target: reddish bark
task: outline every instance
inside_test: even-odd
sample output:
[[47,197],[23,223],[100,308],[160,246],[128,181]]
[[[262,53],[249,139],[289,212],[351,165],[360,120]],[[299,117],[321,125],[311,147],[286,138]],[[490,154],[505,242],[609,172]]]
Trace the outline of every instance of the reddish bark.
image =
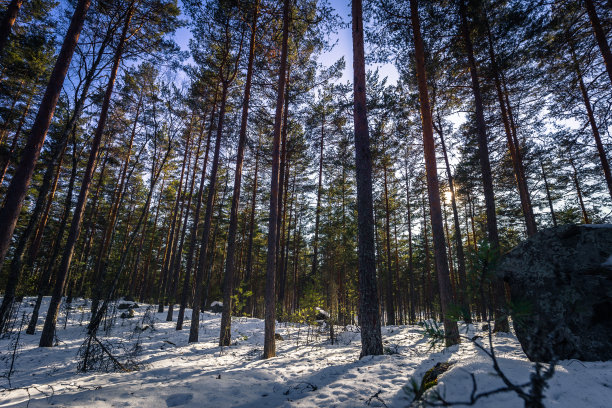
[[369,355],[379,355],[383,354],[378,291],[376,275],[376,266],[374,232],[374,223],[372,189],[372,162],[367,115],[366,94],[363,18],[362,0],[352,0],[352,24],[354,87],[354,108],[353,112],[356,156],[355,154],[357,190],[359,283],[359,314],[361,329],[361,339],[362,347],[360,358]]
[[9,247],[11,240],[39,155],[52,119],[59,96],[75,49],[78,41],[91,0],[79,0],[50,78],[36,117],[26,144],[21,154],[21,160],[14,174],[6,193],[6,199],[0,213],[0,264],[2,264]]
[[417,77],[422,125],[428,196],[433,236],[434,254],[438,279],[440,298],[441,310],[444,326],[446,347],[459,343],[459,334],[457,322],[448,315],[450,305],[452,301],[451,287],[446,250],[440,199],[433,132],[433,124],[429,99],[425,66],[425,57],[423,41],[421,35],[420,21],[418,13],[418,5],[417,0],[410,0],[411,16],[414,40]]

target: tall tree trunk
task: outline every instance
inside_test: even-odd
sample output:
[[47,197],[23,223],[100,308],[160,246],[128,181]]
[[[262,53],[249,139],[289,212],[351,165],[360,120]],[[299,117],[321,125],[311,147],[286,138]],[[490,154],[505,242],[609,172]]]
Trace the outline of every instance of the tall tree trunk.
[[277,235],[279,188],[280,142],[281,134],[286,80],[290,9],[290,0],[284,0],[283,11],[283,24],[281,54],[279,71],[273,141],[272,165],[268,233],[266,268],[265,303],[265,326],[263,359],[276,356],[275,341],[276,300],[275,292],[276,254]]
[[[196,204],[196,208],[193,217],[193,221],[190,235],[190,239],[182,291],[179,312],[177,320],[176,330],[182,330],[184,319],[184,313],[186,308],[189,295],[189,285],[191,278],[193,265],[197,244],[197,233],[200,221],[201,207],[203,197],[209,153],[214,124],[217,100],[217,89],[215,93],[212,106],[206,146]],[[202,132],[205,126],[202,122]]]
[[[85,230],[88,237],[83,253],[84,259],[88,260],[93,244],[93,240],[96,235],[96,231],[99,227],[99,216],[101,203],[100,196],[100,192],[104,183],[104,178],[106,167],[110,159],[108,150],[106,150],[102,163],[101,169],[98,176],[98,181],[93,196],[93,201],[86,206],[84,216],[87,216],[87,221]],[[92,272],[88,273],[87,279],[90,287],[90,293],[93,293],[94,289],[93,287],[94,279]],[[93,269],[87,261],[84,267],[84,272]]]
[[609,44],[608,44],[605,33],[601,25],[593,0],[585,0],[585,6],[593,29],[594,35],[602,55],[609,78],[612,84],[612,55]]
[[141,93],[136,109],[134,121],[130,135],[130,139],[128,143],[128,149],[121,171],[119,185],[117,186],[115,196],[107,219],[107,223],[100,247],[94,271],[94,290],[91,310],[93,317],[96,313],[97,309],[102,292],[108,263],[108,257],[116,225],[120,204],[122,202],[126,181],[127,173],[130,161],[132,149],[137,127],[140,110],[143,98],[143,94]]
[[410,179],[408,171],[408,161],[406,157],[405,165],[406,165],[405,171],[406,183],[406,194],[407,216],[408,240],[408,261],[409,297],[410,295],[409,304],[409,321],[412,325],[416,320],[415,308],[416,298],[414,283],[413,253],[412,234],[412,216],[410,188]]
[[12,98],[12,102],[5,119],[0,130],[0,145],[4,144],[5,139],[11,126],[15,112],[15,107],[17,103],[20,99],[20,97],[24,89],[24,81],[23,79],[19,82],[19,86]]
[[[178,232],[180,221],[179,209],[183,192],[183,183],[188,155],[186,151],[183,157],[179,182],[174,205],[171,214],[171,223],[169,237],[166,243],[166,247],[163,266],[161,274],[162,278],[158,298],[158,313],[163,313],[168,287],[172,278],[170,272],[173,261],[176,248],[176,242],[178,238]],[[190,128],[187,134],[186,150],[190,148],[191,134],[191,130]]]
[[293,255],[293,266],[292,264],[293,272],[292,293],[291,312],[293,313],[297,310],[298,306],[298,292],[297,288],[298,278],[298,267],[299,261],[300,247],[299,243],[301,239],[301,211],[295,216],[299,218],[299,222],[297,219],[296,221],[299,225],[297,229],[297,233],[294,234]]
[[[285,180],[283,204],[281,222],[282,220],[282,229],[279,248],[280,254],[280,261],[277,267],[278,278],[278,310],[281,316],[283,316],[285,310],[284,305],[286,281],[286,263],[287,259],[285,253],[285,249],[288,244],[287,234],[291,226],[291,208],[289,205],[289,196],[290,160],[290,155],[289,153],[285,168]],[[287,209],[289,207],[289,215],[287,218]],[[292,185],[295,189],[295,184]]]
[[231,319],[233,287],[236,259],[235,255],[236,247],[236,234],[238,223],[238,211],[240,200],[244,151],[246,143],[249,108],[251,90],[257,28],[257,21],[259,10],[259,0],[257,0],[253,6],[253,19],[251,25],[251,36],[250,40],[246,82],[244,90],[244,98],[242,108],[241,120],[234,178],[234,182],[228,236],[225,273],[223,283],[223,307],[221,321],[219,346],[229,346],[231,341]]
[[75,49],[78,41],[91,0],[79,0],[50,78],[36,117],[26,144],[21,154],[21,159],[6,193],[6,199],[0,211],[0,265],[2,264],[7,253],[16,224],[43,144],[54,113],[57,102]]
[[578,78],[579,86],[585,107],[589,123],[594,137],[602,168],[604,173],[604,177],[611,197],[612,199],[612,175],[610,167],[597,125],[588,93],[582,74],[575,56],[574,57],[574,61],[576,72]]
[[[281,276],[281,281],[279,293],[279,299],[281,303],[281,311],[287,311],[288,304],[286,295],[287,277],[289,262],[289,249],[291,241],[291,233],[293,214],[295,199],[296,178],[296,174],[294,171],[291,196],[289,199],[291,202],[289,209],[288,219],[286,229],[286,236],[284,232],[283,235],[287,237],[284,240],[284,247],[282,259]],[[296,224],[297,218],[297,213],[296,215],[294,224]],[[289,202],[290,201],[286,200],[288,206]],[[289,174],[289,164],[288,167],[287,165]],[[296,225],[292,227],[295,229]]]
[[[154,190],[171,151],[172,144],[169,144],[168,149],[159,164],[159,167],[156,166],[157,158],[153,158],[153,164],[151,172],[151,179],[145,203],[139,217],[133,230],[129,233],[129,222],[132,214],[131,210],[129,214],[126,229],[126,237],[122,246],[121,255],[118,265],[110,284],[103,302],[95,316],[93,316],[88,327],[88,336],[95,337],[100,324],[107,310],[108,305],[114,294],[121,275],[126,264],[126,260],[131,251],[130,250],[139,233],[141,227],[146,215],[148,213]],[[86,365],[82,370],[87,371]]]
[[[63,166],[63,159],[67,146],[67,142],[62,142],[61,150],[52,162],[50,160],[39,195],[46,199],[46,204],[37,226],[31,243],[28,252],[28,258],[27,265],[32,266],[37,258],[44,233],[45,228],[47,223],[60,176],[61,170]],[[45,188],[47,177],[53,177],[53,182],[49,181],[49,187]],[[46,198],[50,188],[51,192],[48,198]],[[66,141],[70,138],[66,137]]]
[[139,285],[142,283],[141,278],[140,271],[139,267],[141,258],[143,255],[143,248],[145,244],[145,239],[148,233],[149,221],[149,214],[145,214],[145,220],[147,220],[143,228],[135,260],[134,260],[132,269],[129,277],[127,291],[127,297],[131,299],[135,298],[136,296]]
[[513,166],[520,199],[528,236],[534,235],[537,231],[537,227],[531,201],[527,183],[523,169],[522,159],[519,153],[520,146],[516,144],[512,132],[508,111],[506,107],[507,97],[505,100],[500,77],[500,71],[494,49],[493,38],[488,21],[488,17],[485,15],[486,26],[487,30],[488,48],[489,57],[491,62],[491,68],[493,72],[495,86],[499,103],[501,116],[507,138],[507,143]]
[[410,0],[412,25],[414,39],[417,76],[421,114],[428,195],[433,236],[434,251],[440,296],[440,302],[444,325],[446,347],[459,343],[459,333],[456,321],[448,316],[449,308],[452,302],[452,296],[445,242],[438,181],[432,118],[428,92],[423,41],[421,37],[421,31],[417,0]]
[[391,252],[390,215],[390,210],[388,193],[387,166],[386,161],[383,165],[383,183],[384,189],[385,211],[385,226],[386,246],[387,266],[386,287],[387,325],[396,325],[393,289],[394,285],[393,280],[393,274]]
[[464,317],[466,323],[471,323],[471,315],[467,291],[467,279],[465,257],[463,246],[461,230],[456,200],[456,196],[453,178],[447,151],[444,137],[440,127],[436,127],[439,136],[444,158],[450,193],[451,193],[451,205],[453,213],[453,218],[455,230],[455,244],[457,257],[459,285],[460,286],[459,295],[459,299]]
[[[261,135],[260,133],[257,148],[255,154],[255,164],[252,195],[251,200],[251,206],[249,224],[249,231],[247,247],[245,281],[248,288],[254,293],[252,282],[252,274],[253,242],[255,226],[256,201],[257,197],[259,161],[259,154],[261,142]],[[246,307],[246,311],[252,315],[253,295],[247,299]]]
[[424,191],[421,197],[421,204],[423,212],[423,234],[425,258],[425,264],[422,273],[422,305],[423,315],[431,318],[432,314],[432,301],[433,295],[431,289],[431,269],[429,239],[427,216],[427,211],[424,193]]
[[108,114],[112,94],[128,32],[129,25],[134,11],[134,3],[131,2],[129,9],[117,48],[115,52],[114,60],[101,109],[100,118],[94,136],[88,162],[83,179],[79,195],[73,216],[68,237],[62,258],[51,300],[46,317],[45,323],[39,344],[40,347],[52,347],[58,313],[62,295],[76,244],[80,231],[81,223],[98,154]]
[[31,95],[22,114],[12,142],[8,152],[1,169],[0,170],[0,186],[1,186],[9,166],[11,158],[14,154],[24,124],[28,114],[32,98],[32,95]]
[[[81,92],[78,98],[75,102],[74,110],[68,121],[64,127],[62,135],[59,139],[61,144],[60,150],[65,151],[70,137],[70,132],[74,132],[78,121],[84,109],[91,85],[94,81],[96,72],[111,41],[112,37],[112,29],[109,28],[98,50],[95,58],[84,78]],[[45,210],[36,229],[35,236],[31,245],[28,251],[28,265],[31,266],[36,258],[43,236],[44,231],[53,199],[53,194],[48,199]],[[57,184],[61,167],[62,154],[54,160],[59,162],[57,172],[55,176],[54,186]],[[50,166],[55,164],[50,162]],[[45,190],[44,195],[48,194]],[[38,193],[41,194],[43,190]]]
[[1,56],[6,45],[11,32],[13,26],[23,2],[23,0],[11,0],[5,12],[4,16],[0,25],[0,54]]
[[451,237],[448,225],[448,214],[445,200],[443,198],[441,201],[444,226],[445,235],[446,239],[446,245],[448,249],[448,257],[449,269],[452,293],[454,301],[457,301],[459,296],[457,292],[459,291],[458,286],[458,280],[457,275],[454,270],[453,254],[452,249]]
[[64,203],[64,208],[63,212],[56,235],[56,239],[53,246],[51,256],[39,279],[37,297],[26,333],[34,335],[38,319],[42,299],[48,288],[57,257],[59,253],[63,239],[72,203],[72,199],[77,172],[78,160],[76,149],[76,137],[73,142],[72,155],[72,166],[68,189]]
[[477,237],[475,227],[475,218],[474,203],[469,190],[468,190],[466,194],[466,198],[468,203],[469,209],[469,215],[472,233],[473,243],[473,247],[475,252],[479,251],[478,250]]
[[557,227],[557,222],[556,215],[554,209],[553,202],[551,197],[550,188],[544,167],[543,163],[544,162],[540,161],[540,164],[545,187],[546,191],[547,199],[551,213],[551,215],[554,227]]
[[207,250],[210,236],[213,208],[213,203],[216,190],[217,175],[219,164],[219,157],[221,140],[223,129],[229,85],[228,81],[223,81],[216,138],[210,178],[204,219],[204,223],[200,246],[200,256],[197,267],[195,282],[195,294],[193,302],[192,314],[189,338],[189,343],[198,342],[199,326],[199,318],[202,300],[203,278],[204,271],[207,265]]
[[405,324],[406,318],[406,304],[404,301],[403,292],[401,288],[404,287],[400,275],[399,245],[398,242],[398,231],[399,217],[396,211],[394,219],[394,250],[395,266],[394,270],[395,274],[395,279],[397,283],[396,298],[398,305],[398,324]]
[[[470,29],[468,24],[465,0],[459,0],[459,11],[461,22],[461,28],[471,79],[472,90],[474,98],[478,139],[478,152],[481,169],[487,221],[487,229],[490,247],[495,256],[499,255],[500,248],[496,214],[492,175],[489,156],[488,141],[484,112],[477,67],[470,35]],[[509,332],[509,327],[508,319],[505,311],[506,305],[504,282],[500,279],[494,278],[493,285],[495,292],[495,332]]]
[[221,270],[223,267],[223,250],[219,251],[217,249],[217,240],[219,237],[219,231],[222,220],[223,209],[225,208],[225,201],[227,196],[229,180],[229,177],[226,177],[223,191],[221,197],[217,205],[217,200],[219,196],[218,192],[214,195],[212,207],[218,209],[216,219],[215,217],[214,229],[212,229],[212,240],[209,246],[208,252],[210,255],[210,261],[207,261],[206,270],[206,282],[203,300],[201,304],[204,308],[208,303],[212,276],[215,265],[215,261],[218,253],[222,252]]
[[286,186],[288,177],[286,177],[287,163],[287,155],[288,151],[287,146],[288,127],[289,93],[290,76],[291,70],[291,65],[289,64],[287,69],[286,94],[284,99],[283,122],[281,133],[281,147],[279,171],[279,181],[278,204],[276,229],[276,251],[275,258],[276,272],[275,272],[277,288],[276,289],[276,295],[279,292],[278,287],[281,265],[280,258],[282,243],[281,227],[284,226],[284,213],[286,197]]
[[155,216],[153,222],[153,228],[151,233],[151,237],[149,241],[149,247],[147,252],[147,256],[145,262],[143,266],[142,279],[142,284],[140,288],[139,299],[141,303],[146,299],[148,294],[149,272],[149,267],[151,263],[152,256],[155,237],[158,227],[159,212],[161,205],[162,196],[164,191],[166,179],[165,173],[163,179],[162,177],[162,182],[155,212]]
[[322,120],[320,141],[319,169],[318,174],[317,197],[315,213],[315,225],[313,245],[313,259],[311,275],[313,279],[316,279],[316,275],[318,264],[318,243],[320,219],[322,186],[322,177],[324,154],[325,121],[325,115],[323,114]]
[[[37,200],[25,230],[21,233],[14,251],[12,260],[9,267],[9,271],[3,298],[0,307],[0,333],[3,333],[8,323],[10,316],[10,311],[12,310],[18,283],[21,275],[24,255],[27,244],[35,228],[39,216],[43,208],[48,190],[50,186],[53,169],[52,165],[54,158],[52,153],[51,164],[51,169],[46,170]],[[15,139],[18,135],[19,129],[15,136]]]
[[584,224],[590,224],[590,220],[584,203],[582,190],[579,183],[578,174],[573,158],[570,157],[570,164],[573,170],[572,175],[572,179],[573,179],[582,213],[583,219]]
[[[177,289],[180,279],[181,262],[185,239],[186,237],[188,223],[195,185],[196,178],[201,148],[202,140],[204,132],[204,123],[202,123],[201,130],[198,139],[194,163],[190,184],[188,199],[185,208],[186,208],[183,223],[183,225],[178,252],[176,254],[173,268],[175,272],[176,276],[170,296],[169,306],[166,321],[172,321],[173,310]],[[184,281],[189,282],[189,278],[185,273]]]
[[355,155],[357,190],[359,282],[359,313],[361,328],[361,339],[362,347],[360,358],[369,355],[379,355],[383,354],[376,271],[372,187],[372,162],[367,115],[365,69],[364,40],[362,6],[362,0],[352,0],[352,24],[354,87],[354,108],[353,113],[356,156]]
[[[174,295],[176,290],[177,280],[180,279],[180,260],[182,253],[182,238],[184,238],[186,230],[186,223],[183,223],[183,217],[186,207],[185,196],[186,194],[183,185],[183,177],[181,177],[179,189],[181,191],[180,198],[180,210],[178,216],[173,245],[171,252],[172,254],[168,266],[168,278],[165,296],[165,302],[168,303],[168,311],[166,321],[172,321],[174,299]],[[192,150],[190,140],[185,153],[185,157],[187,173],[184,177],[185,185],[189,184],[191,162]],[[191,141],[191,135],[193,128],[193,116],[189,130],[189,138]],[[193,176],[195,179],[195,170]]]

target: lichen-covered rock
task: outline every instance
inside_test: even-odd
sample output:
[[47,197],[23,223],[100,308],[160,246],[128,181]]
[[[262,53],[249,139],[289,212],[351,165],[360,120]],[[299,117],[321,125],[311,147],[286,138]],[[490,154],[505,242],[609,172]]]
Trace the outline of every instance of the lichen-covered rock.
[[447,371],[449,370],[453,363],[449,362],[439,362],[432,368],[427,371],[423,377],[420,387],[420,394],[422,395],[429,389],[437,385],[439,377]]
[[128,302],[126,303],[120,303],[117,307],[118,310],[123,310],[139,308],[138,304],[137,304],[133,302]]
[[554,359],[577,359],[587,361],[603,361],[612,359],[612,225],[568,225],[541,231],[520,244],[501,259],[496,271],[509,284],[512,300],[515,331],[525,353],[533,361],[550,361]]
[[221,313],[223,309],[223,303],[219,301],[214,301],[211,303],[210,310],[213,313]]
[[318,307],[315,307],[316,317],[315,315],[315,320],[320,321],[327,321],[330,317],[329,313],[326,311]]

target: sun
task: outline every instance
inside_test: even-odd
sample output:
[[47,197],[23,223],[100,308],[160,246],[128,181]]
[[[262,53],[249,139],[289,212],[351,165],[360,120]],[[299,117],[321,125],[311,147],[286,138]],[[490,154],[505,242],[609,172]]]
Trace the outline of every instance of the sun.
[[444,194],[444,199],[446,203],[450,203],[452,200],[453,195],[452,194],[450,191],[446,191]]

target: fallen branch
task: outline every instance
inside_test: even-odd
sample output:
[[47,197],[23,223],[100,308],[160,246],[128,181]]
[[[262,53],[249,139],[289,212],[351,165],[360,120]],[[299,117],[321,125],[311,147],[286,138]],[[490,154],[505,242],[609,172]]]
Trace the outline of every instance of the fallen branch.
[[384,401],[379,396],[382,391],[383,390],[378,390],[374,395],[370,396],[368,400],[366,401],[366,405],[371,405],[373,399],[374,399],[380,402],[384,407],[388,408],[388,407]]
[[109,357],[113,362],[117,366],[123,371],[125,372],[129,372],[110,352],[96,336],[92,336],[95,341],[99,344],[102,349]]

